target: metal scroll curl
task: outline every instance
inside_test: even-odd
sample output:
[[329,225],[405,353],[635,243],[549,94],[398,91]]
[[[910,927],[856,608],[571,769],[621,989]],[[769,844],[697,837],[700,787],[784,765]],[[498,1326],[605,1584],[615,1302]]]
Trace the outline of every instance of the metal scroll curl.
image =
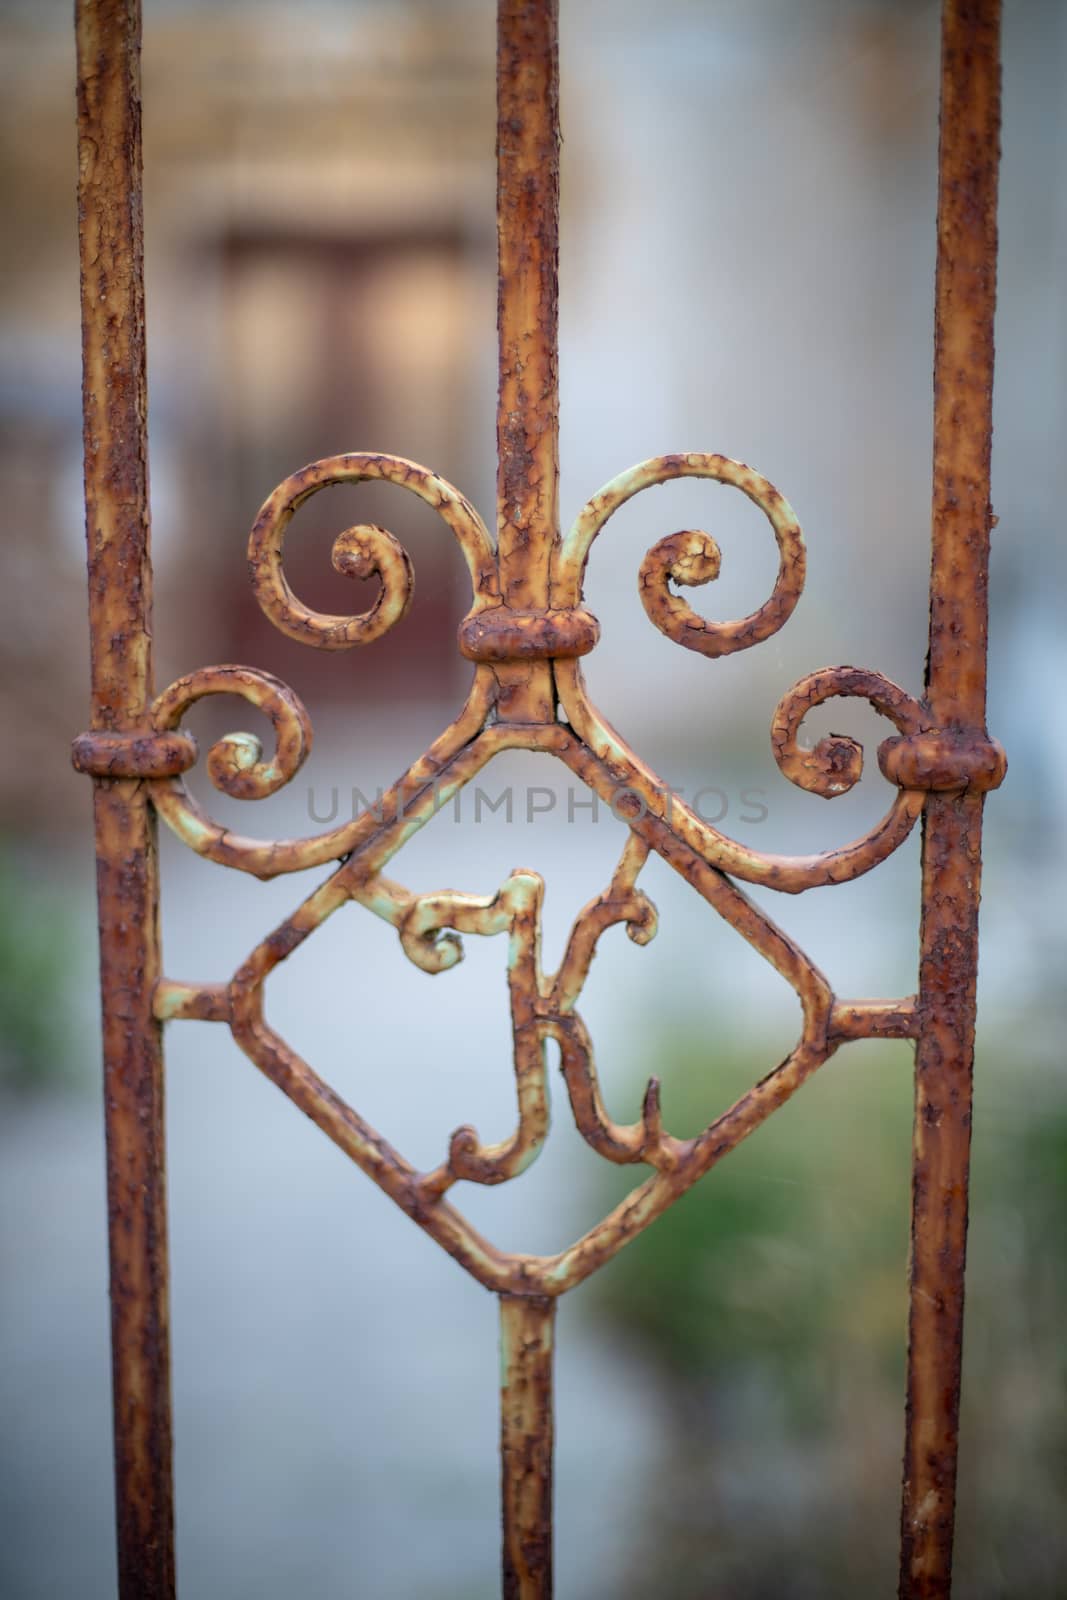
[[[707,584],[718,576],[722,558],[717,544],[709,533],[690,529],[661,538],[647,553],[640,568],[639,593],[648,616],[667,637],[712,659],[747,649],[774,635],[790,617],[802,592],[806,568],[803,534],[790,504],[770,482],[742,463],[718,455],[694,453],[653,458],[612,479],[582,509],[556,555],[552,592],[554,605],[580,605],[585,571],[592,544],[614,512],[643,489],[685,477],[707,478],[742,490],[767,516],[779,550],[779,567],[774,589],[764,604],[744,619],[713,622],[699,616],[671,587]],[[899,788],[887,816],[865,835],[834,850],[807,856],[784,856],[761,852],[728,837],[688,808],[638,756],[591,702],[578,661],[559,661],[555,667],[557,690],[568,721],[584,745],[611,769],[616,785],[633,790],[647,812],[665,823],[709,864],[742,880],[793,893],[862,875],[890,855],[906,838],[922,810],[922,794]],[[926,727],[920,703],[880,674],[852,667],[825,668],[801,681],[782,698],[772,721],[772,750],[782,773],[799,786],[828,799],[845,792],[859,779],[863,763],[862,746],[847,736],[832,735],[809,750],[799,744],[800,723],[811,708],[834,696],[865,698],[904,735]]]
[[677,643],[712,658],[740,651],[768,639],[782,627],[794,610],[804,587],[806,560],[803,534],[793,510],[774,485],[744,464],[718,454],[690,453],[653,457],[612,479],[583,507],[561,547],[554,580],[555,604],[578,604],[590,547],[614,512],[643,489],[682,478],[705,478],[740,489],[768,518],[779,550],[779,567],[773,593],[756,611],[739,621],[713,622],[698,615],[683,598],[672,592],[670,583],[689,586],[707,584],[719,576],[721,555],[717,542],[706,532],[689,530],[664,537],[646,555],[640,569],[640,597],[647,614],[660,631]]
[[[262,508],[249,540],[249,563],[256,595],[267,616],[287,635],[330,650],[371,642],[401,619],[412,599],[413,571],[405,551],[386,530],[366,525],[344,531],[334,544],[334,565],[351,576],[380,576],[381,590],[369,611],[349,618],[312,612],[291,592],[281,566],[286,531],[295,512],[310,496],[331,485],[378,479],[404,486],[436,509],[458,540],[471,576],[474,603],[464,623],[501,607],[495,555],[489,532],[470,503],[438,475],[400,457],[354,452],[312,463],[280,484]],[[647,554],[641,568],[641,595],[649,615],[667,636],[712,658],[746,649],[776,633],[792,612],[802,590],[805,568],[803,535],[788,502],[766,479],[742,464],[714,454],[657,457],[617,477],[589,501],[554,554],[551,603],[562,611],[577,608],[591,544],[616,509],[644,488],[682,477],[708,478],[738,488],[763,510],[773,530],[781,558],[774,591],[761,608],[739,621],[711,622],[697,616],[669,585],[711,582],[720,568],[719,548],[709,534],[689,530],[662,538]],[[630,787],[648,813],[660,820],[708,864],[737,878],[790,892],[855,878],[886,858],[905,838],[922,810],[922,793],[900,788],[886,818],[866,835],[830,852],[794,857],[762,853],[727,837],[675,797],[596,710],[588,698],[578,659],[556,657],[553,672],[560,702],[576,739],[557,751],[574,770],[583,772],[582,746],[610,775],[609,788]],[[296,773],[310,748],[311,726],[295,695],[271,675],[240,667],[208,668],[174,684],[155,702],[154,727],[174,731],[187,707],[204,694],[235,692],[267,712],[275,726],[276,752],[268,761],[252,734],[229,734],[208,756],[208,772],[217,789],[239,799],[257,799],[273,793]],[[772,721],[773,752],[783,773],[797,785],[829,798],[852,787],[862,770],[862,752],[855,740],[835,735],[807,751],[798,742],[799,727],[807,710],[833,696],[865,697],[906,736],[926,727],[918,702],[877,674],[849,667],[820,670],[785,695]],[[191,848],[217,862],[267,877],[340,859],[364,842],[373,825],[366,815],[310,838],[263,842],[235,834],[206,816],[177,775],[152,779],[152,793],[163,818]],[[385,797],[396,813],[427,778],[439,773],[491,723],[497,689],[492,672],[479,666],[467,701],[456,720]],[[586,779],[602,791],[604,773]]]
[[[282,681],[269,672],[241,666],[223,665],[201,669],[178,680],[157,697],[151,709],[151,724],[157,732],[177,730],[186,711],[200,699],[217,695],[235,695],[258,709],[269,718],[276,738],[273,755],[265,761],[260,738],[244,732],[226,734],[209,749],[206,768],[216,789],[238,799],[262,799],[274,793],[290,781],[303,764],[312,746],[311,722],[299,698]],[[167,792],[180,788],[180,780],[174,779]]]
[[[428,469],[401,457],[363,452],[324,458],[294,473],[275,489],[260,511],[249,540],[249,568],[254,592],[266,616],[287,636],[323,649],[338,650],[374,642],[404,617],[414,594],[414,573],[408,554],[388,530],[368,524],[345,529],[333,543],[333,566],[347,577],[380,579],[380,590],[368,611],[351,617],[318,613],[305,606],[290,589],[281,564],[286,534],[295,512],[314,494],[332,485],[378,480],[404,487],[436,510],[457,539],[472,581],[473,601],[468,618],[500,602],[493,541],[477,512],[451,484]],[[216,788],[236,799],[260,799],[274,793],[297,773],[311,746],[311,724],[296,694],[272,675],[249,667],[226,666],[203,669],[179,680],[156,699],[152,725],[160,731],[177,729],[186,710],[203,696],[234,693],[265,712],[275,728],[275,755],[264,762],[260,740],[250,733],[230,733],[208,754],[208,773]],[[178,837],[198,853],[218,863],[266,877],[319,865],[347,854],[368,833],[368,818],[360,817],[322,834],[302,839],[273,841],[244,838],[211,819],[190,795],[179,776],[154,780],[151,791],[159,812]],[[388,792],[394,812],[480,730],[490,712],[490,681],[487,673],[478,673],[458,719]]]
[[[340,860],[381,830],[383,818],[394,823],[419,816],[438,802],[434,786],[458,754],[468,750],[485,723],[491,706],[491,680],[477,672],[470,693],[457,718],[381,797],[379,804],[358,816],[320,834],[304,838],[265,840],[241,836],[208,816],[178,776],[152,779],[148,786],[159,814],[180,840],[198,854],[219,864],[266,879]],[[159,696],[153,707],[153,725],[161,731],[178,726],[183,714],[196,700],[212,694],[235,694],[266,712],[279,732],[275,757],[263,764],[259,739],[248,733],[229,733],[209,754],[208,771],[216,788],[238,799],[257,799],[273,793],[296,775],[311,746],[311,725],[297,696],[271,674],[238,665],[204,669],[178,681]]]
[[293,639],[325,650],[342,650],[377,640],[405,616],[414,595],[414,573],[409,556],[390,532],[375,525],[361,525],[345,530],[334,540],[332,566],[346,577],[365,579],[377,576],[382,587],[369,611],[351,617],[319,613],[305,606],[290,589],[282,564],[285,537],[295,512],[311,497],[328,486],[374,480],[389,482],[409,490],[437,511],[458,540],[472,581],[475,611],[500,599],[492,540],[477,512],[453,486],[428,469],[403,458],[384,454],[350,453],[318,460],[299,470],[277,487],[262,507],[249,539],[248,558],[252,587],[263,611],[279,631]]
[[862,775],[864,754],[862,745],[850,736],[832,733],[810,749],[799,745],[799,731],[809,711],[833,698],[859,698],[867,700],[873,709],[892,722],[901,735],[917,734],[930,724],[922,705],[900,687],[877,672],[850,666],[821,668],[802,679],[784,695],[774,713],[771,729],[772,750],[780,770],[794,784],[827,799],[848,792]]
[[[925,797],[918,791],[898,789],[887,815],[869,832],[833,850],[807,855],[786,856],[760,851],[725,834],[699,816],[634,751],[590,701],[578,662],[556,663],[556,688],[576,740],[561,751],[562,758],[611,806],[623,791],[632,796],[641,816],[680,840],[709,866],[740,880],[789,893],[851,880],[866,873],[895,851],[908,835],[921,812]],[[782,772],[794,783],[829,799],[853,786],[862,768],[862,747],[853,740],[836,735],[808,750],[799,745],[798,730],[805,714],[822,700],[837,696],[866,698],[903,733],[923,725],[924,712],[918,701],[876,673],[848,667],[824,669],[801,681],[782,698],[772,722],[772,748]]]

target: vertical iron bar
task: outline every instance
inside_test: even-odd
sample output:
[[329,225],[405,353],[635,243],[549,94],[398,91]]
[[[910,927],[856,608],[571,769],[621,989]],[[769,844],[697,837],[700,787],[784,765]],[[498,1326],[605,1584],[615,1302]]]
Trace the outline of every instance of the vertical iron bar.
[[[94,779],[108,1183],[118,1563],[121,1600],[166,1600],[174,1594],[168,1298],[161,1032],[153,1016],[152,995],[159,972],[158,889],[154,816],[139,778]],[[77,0],[79,207],[83,341],[83,400],[93,729],[113,734],[142,729],[152,693],[151,594],[147,461],[141,169],[139,0]]]
[[[500,579],[504,603],[519,610],[538,611],[548,606],[551,552],[559,534],[558,481],[558,253],[559,171],[558,0],[499,0],[497,97],[498,346],[499,359],[497,511]],[[550,721],[556,716],[550,664],[543,660],[499,671],[498,713],[503,720]]]
[[[518,610],[541,611],[548,606],[551,555],[559,534],[558,479],[558,258],[559,186],[558,0],[498,0],[497,113],[498,340],[497,489],[499,571],[504,603]],[[501,1295],[501,1399],[502,1573],[504,1600],[546,1600],[552,1594],[552,1348],[555,1301],[545,1298]],[[498,669],[498,714],[505,719],[548,722],[556,717],[555,693],[549,661],[530,661]]]
[[[971,1116],[983,793],[975,789],[929,795],[924,815],[921,950],[914,1131],[909,1336],[900,1582],[902,1600],[950,1595],[956,1477]],[[999,0],[946,0],[943,6],[934,386],[935,390],[931,603],[927,696],[938,726],[964,741],[985,739],[987,588],[991,518],[990,491],[997,175],[999,151]]]
[[[499,565],[504,603],[521,610],[543,610],[549,603],[549,570],[553,546],[558,537],[558,239],[559,191],[558,0],[498,0],[497,165],[499,391],[497,420]],[[552,1592],[552,1345],[554,1302],[543,1297],[501,1296],[501,1465],[503,1544],[503,1593],[507,1600],[543,1600]],[[555,715],[555,695],[548,661],[521,664],[517,672],[500,672],[499,714],[519,720],[552,720]]]
[[504,1600],[550,1600],[552,1592],[553,1349],[555,1302],[553,1297],[501,1295],[501,1470],[503,1518],[502,1589]]

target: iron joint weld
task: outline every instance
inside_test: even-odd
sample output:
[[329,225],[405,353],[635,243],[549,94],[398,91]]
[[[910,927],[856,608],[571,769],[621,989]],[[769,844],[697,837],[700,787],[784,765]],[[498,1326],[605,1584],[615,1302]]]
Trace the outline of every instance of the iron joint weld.
[[900,788],[938,792],[967,791],[985,792],[999,787],[1007,772],[1007,758],[1003,747],[983,730],[948,731],[935,729],[887,739],[879,746],[878,759],[883,776]]
[[141,778],[165,778],[179,775],[194,766],[198,758],[198,746],[194,737],[185,733],[135,729],[123,732],[88,731],[76,737],[72,746],[72,764],[77,771],[102,779]]
[[515,660],[575,659],[592,651],[600,637],[599,623],[591,613],[583,608],[568,608],[524,611],[498,606],[473,612],[460,625],[458,638],[461,655],[472,661],[497,663]]

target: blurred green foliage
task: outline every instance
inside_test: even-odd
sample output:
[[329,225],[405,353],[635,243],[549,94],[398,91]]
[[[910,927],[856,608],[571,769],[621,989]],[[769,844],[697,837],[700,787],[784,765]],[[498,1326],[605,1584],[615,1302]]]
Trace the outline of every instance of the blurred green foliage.
[[61,892],[21,865],[11,851],[0,848],[0,1086],[20,1091],[71,1084],[75,1079],[72,1022],[69,1009],[70,975],[78,954],[69,926]]
[[[722,1382],[724,1372],[755,1363],[775,1377],[799,1425],[817,1413],[815,1358],[842,1338],[863,1338],[889,1379],[896,1375],[902,1314],[898,1290],[907,1250],[909,1188],[906,1154],[910,1132],[910,1048],[899,1044],[867,1044],[849,1070],[842,1057],[827,1064],[806,1087],[684,1197],[656,1227],[639,1237],[601,1278],[600,1309],[679,1383]],[[673,1130],[696,1131],[713,1104],[727,1105],[760,1074],[759,1049],[732,1043],[716,1050],[709,1068],[706,1049],[693,1033],[675,1031],[659,1049],[673,1067],[672,1093],[664,1092],[665,1121]],[[619,1198],[632,1182],[632,1171],[612,1173]]]
[[[654,1381],[665,1419],[661,1469],[651,1484],[636,1540],[628,1599],[759,1600],[894,1593],[902,1431],[912,1092],[910,1046],[867,1042],[847,1047],[589,1286],[590,1311],[630,1346]],[[1059,1598],[1067,1549],[1060,1504],[1067,1485],[1065,1406],[1067,1282],[1063,1245],[1067,1200],[1067,1095],[1061,1070],[1039,1060],[1030,1052],[985,1050],[978,1067],[957,1563],[960,1595]],[[653,1052],[672,1068],[663,1103],[668,1128],[694,1132],[767,1070],[756,1041],[706,1045],[695,1028],[677,1027]],[[633,1169],[612,1172],[605,1199],[616,1199],[633,1184]]]

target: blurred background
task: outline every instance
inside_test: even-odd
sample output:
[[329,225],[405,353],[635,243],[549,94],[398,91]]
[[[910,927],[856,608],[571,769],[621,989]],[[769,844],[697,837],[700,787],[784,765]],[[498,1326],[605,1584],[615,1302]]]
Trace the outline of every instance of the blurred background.
[[[714,450],[750,461],[792,501],[809,539],[808,589],[789,627],[755,651],[713,663],[676,648],[647,624],[635,581],[644,550],[673,528],[707,526],[723,545],[723,577],[692,602],[712,617],[742,616],[770,593],[777,561],[768,527],[741,495],[678,483],[628,504],[593,551],[586,592],[604,635],[586,670],[592,696],[660,774],[728,832],[762,849],[806,853],[851,839],[881,816],[890,796],[870,757],[886,726],[852,703],[809,718],[809,738],[839,726],[867,741],[869,777],[833,805],[790,788],[772,762],[767,729],[778,696],[816,666],[851,661],[921,689],[927,585],[938,23],[928,0],[563,0],[562,502],[565,521],[611,475],[664,450]],[[453,645],[467,601],[463,561],[434,515],[393,488],[333,489],[304,508],[292,530],[286,570],[309,604],[346,612],[366,605],[328,566],[332,536],[356,520],[387,524],[413,553],[418,597],[406,623],[364,653],[319,655],[277,635],[254,605],[244,574],[247,530],[272,487],[307,460],[352,448],[391,451],[432,465],[494,519],[494,20],[491,0],[315,0],[283,5],[146,0],[144,68],[148,330],[158,681],[226,659],[274,669],[305,699],[316,727],[314,756],[281,796],[243,807],[189,778],[213,814],[262,837],[314,832],[393,780],[457,711],[469,672]],[[844,1048],[780,1114],[560,1311],[557,1581],[569,1600],[785,1600],[894,1593],[906,1304],[910,1051],[871,1043]],[[495,1306],[264,1080],[219,1027],[184,1022],[167,1034],[179,1578],[185,1597],[487,1597],[497,1593]],[[0,410],[3,777],[0,783],[0,1247],[2,1251],[0,1593],[21,1600],[114,1593],[105,1222],[89,789],[68,767],[69,739],[87,723],[72,39],[67,6],[7,0],[0,11]],[[1046,733],[1061,722],[1067,410],[1067,12],[1054,0],[1006,0],[990,727],[1010,750],[1010,777],[988,808],[958,1559],[960,1598],[1061,1596],[1064,1566],[1067,1088],[1062,1067],[1066,755]],[[435,1165],[460,1121],[502,1138],[514,1116],[501,941],[468,939],[464,966],[433,980],[406,963],[392,930],[355,906],[329,923],[270,982],[271,1023],[416,1163]],[[797,1035],[797,1003],[781,980],[655,859],[640,880],[660,909],[660,934],[646,950],[609,931],[582,999],[610,1108],[629,1121],[654,1070],[672,1129],[695,1132],[780,1059]],[[618,822],[579,806],[561,767],[528,755],[500,760],[481,780],[499,811],[443,810],[390,869],[408,887],[490,893],[520,865],[547,878],[544,963],[556,966],[573,916],[609,879],[623,841]],[[791,900],[758,894],[846,996],[907,994],[915,987],[919,857],[915,838],[868,878]],[[308,875],[264,885],[197,859],[164,837],[164,966],[175,977],[221,981],[308,890]],[[560,1094],[550,1146],[521,1181],[462,1195],[472,1218],[504,1246],[558,1249],[612,1205],[626,1176],[585,1149]],[[203,741],[248,718],[219,701],[189,719]]]

